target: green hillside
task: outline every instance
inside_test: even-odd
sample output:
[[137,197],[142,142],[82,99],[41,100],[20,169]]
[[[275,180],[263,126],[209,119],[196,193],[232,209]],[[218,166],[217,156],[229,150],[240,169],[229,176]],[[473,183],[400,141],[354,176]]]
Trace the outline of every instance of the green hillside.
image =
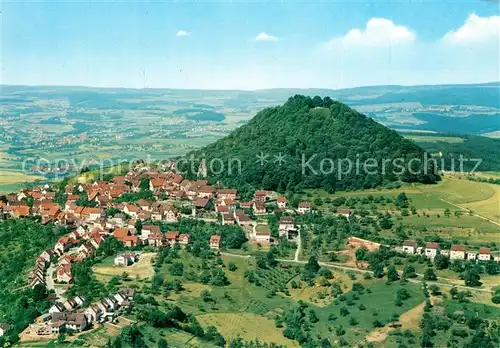
[[[245,125],[233,131],[230,135],[188,155],[193,165],[184,164],[181,168],[189,172],[192,177],[204,157],[206,161],[209,178],[222,180],[224,184],[240,187],[246,184],[267,189],[285,189],[294,191],[304,188],[324,187],[329,190],[369,188],[397,181],[432,183],[438,179],[433,173],[432,167],[424,174],[422,162],[414,161],[410,174],[406,164],[404,170],[399,170],[392,161],[398,157],[407,164],[413,158],[423,158],[425,152],[414,143],[343,104],[332,100],[328,97],[323,99],[317,96],[313,98],[297,95],[292,97],[282,106],[264,109]],[[363,169],[365,161],[371,159],[369,170]],[[348,171],[348,166],[346,159],[351,160],[352,170]],[[385,171],[382,170],[382,162],[386,158]],[[241,171],[237,170],[239,160],[241,164]],[[360,164],[356,170],[357,159]]]

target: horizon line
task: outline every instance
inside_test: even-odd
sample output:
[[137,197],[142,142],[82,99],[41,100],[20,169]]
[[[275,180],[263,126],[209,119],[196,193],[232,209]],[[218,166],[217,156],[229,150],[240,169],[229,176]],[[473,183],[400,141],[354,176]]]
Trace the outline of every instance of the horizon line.
[[276,90],[323,90],[336,91],[358,89],[365,88],[388,87],[399,87],[403,88],[408,87],[435,87],[456,86],[493,85],[497,84],[500,88],[500,80],[496,81],[465,83],[453,83],[431,84],[410,84],[406,85],[400,84],[360,85],[360,86],[340,88],[318,87],[275,87],[255,89],[229,89],[223,88],[219,89],[215,88],[186,88],[164,87],[134,87],[112,86],[101,87],[86,85],[59,85],[53,84],[43,85],[33,84],[35,85],[25,84],[0,84],[0,88],[7,87],[32,87],[75,88],[98,89],[106,90],[107,89],[141,90],[168,90],[191,91],[206,91],[229,92],[254,92]]

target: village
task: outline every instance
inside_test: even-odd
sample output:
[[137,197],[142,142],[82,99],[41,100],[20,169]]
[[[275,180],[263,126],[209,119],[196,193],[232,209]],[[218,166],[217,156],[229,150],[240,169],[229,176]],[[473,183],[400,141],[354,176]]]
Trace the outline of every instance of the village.
[[[36,264],[29,275],[29,286],[34,289],[38,284],[55,291],[55,302],[49,311],[26,330],[31,335],[52,335],[67,331],[81,332],[96,322],[114,321],[122,311],[133,304],[134,289],[122,288],[112,296],[89,304],[82,297],[65,298],[64,293],[73,283],[72,265],[93,256],[107,238],[114,237],[128,250],[114,257],[114,267],[127,267],[137,262],[141,256],[137,249],[143,246],[160,247],[187,246],[191,241],[190,234],[177,231],[162,232],[156,222],[176,222],[183,218],[198,219],[223,225],[239,225],[246,232],[248,240],[258,245],[270,245],[278,243],[280,237],[300,244],[300,227],[295,221],[298,214],[314,213],[313,203],[305,201],[299,202],[295,209],[291,209],[285,197],[270,191],[256,191],[252,200],[240,201],[237,190],[209,184],[207,180],[188,180],[171,169],[154,170],[138,165],[123,176],[115,176],[109,181],[69,184],[63,189],[66,199],[63,207],[57,201],[56,192],[48,185],[20,191],[6,196],[6,202],[0,200],[0,218],[38,217],[43,225],[50,222],[68,227],[70,232],[57,240],[53,248],[43,251],[36,260]],[[492,257],[489,248],[481,248],[477,251],[467,250],[461,245],[452,245],[450,250],[440,249],[438,242],[419,245],[413,241],[406,241],[403,245],[394,247],[396,251],[407,254],[424,255],[430,259],[440,254],[455,260],[500,261],[498,256]],[[269,230],[262,231],[257,228],[269,214],[279,214],[278,238],[272,237]],[[221,248],[222,242],[220,234],[212,234],[206,245],[217,253]],[[150,197],[127,201],[124,197],[150,190]],[[335,214],[348,220],[355,213],[351,210],[341,208]]]

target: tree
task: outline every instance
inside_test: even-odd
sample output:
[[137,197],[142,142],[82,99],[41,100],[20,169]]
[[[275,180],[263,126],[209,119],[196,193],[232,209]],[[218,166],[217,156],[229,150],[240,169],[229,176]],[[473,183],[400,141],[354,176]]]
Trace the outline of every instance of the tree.
[[397,292],[397,298],[401,300],[402,301],[406,300],[406,299],[410,298],[410,294],[408,290],[405,288],[399,288]]
[[424,275],[424,280],[433,281],[437,280],[437,277],[433,268],[432,267],[428,267],[425,272]]
[[403,192],[402,192],[397,195],[395,200],[394,203],[396,206],[402,209],[403,208],[408,208],[409,206],[408,199],[405,193]]
[[234,262],[230,262],[229,261],[228,266],[229,271],[233,272],[237,270],[237,267],[235,263]]
[[57,339],[58,343],[62,344],[65,340],[66,339],[66,335],[63,333],[61,333],[59,334]]
[[407,279],[408,278],[413,278],[417,277],[415,268],[411,265],[410,264],[406,264],[403,270],[403,278]]
[[388,281],[392,282],[395,281],[399,280],[399,275],[396,269],[393,265],[392,265],[388,267],[387,272],[387,277]]
[[479,286],[483,283],[480,282],[480,276],[478,271],[475,267],[471,267],[461,274],[461,276],[467,286]]
[[379,225],[381,229],[388,230],[392,228],[393,224],[393,223],[389,214],[387,213],[383,215],[379,222]]
[[184,267],[183,263],[179,262],[174,262],[169,268],[169,273],[174,276],[182,276],[184,272]]
[[316,256],[312,255],[304,267],[303,274],[303,279],[306,281],[312,281],[316,276],[316,275],[320,269],[320,266],[317,260]]
[[436,267],[436,269],[441,270],[448,268],[449,264],[449,258],[444,255],[440,254],[437,254],[434,259],[434,264]]
[[158,342],[158,348],[168,348],[168,344],[166,340],[163,338],[161,338]]

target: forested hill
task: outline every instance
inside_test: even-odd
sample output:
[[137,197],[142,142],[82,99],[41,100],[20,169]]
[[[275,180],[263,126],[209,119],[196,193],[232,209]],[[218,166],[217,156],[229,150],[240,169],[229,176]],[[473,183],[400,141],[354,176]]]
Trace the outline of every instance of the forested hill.
[[[431,167],[425,174],[422,169],[423,165],[414,160],[412,174],[407,170],[394,174],[392,159],[400,158],[407,163],[411,158],[423,158],[425,152],[414,143],[343,104],[332,100],[328,97],[323,99],[317,96],[313,98],[297,95],[292,97],[282,106],[264,109],[245,125],[235,130],[229,135],[202,149],[189,153],[187,157],[192,163],[190,170],[186,164],[180,169],[195,171],[204,157],[207,166],[209,179],[220,180],[222,184],[242,188],[246,183],[255,188],[286,190],[293,191],[308,187],[324,187],[331,191],[338,189],[368,188],[399,180],[413,182],[434,183],[438,178]],[[355,168],[358,156],[360,165],[359,173],[355,169],[339,177],[339,172],[347,172],[347,164],[344,160],[341,170],[338,164],[340,159],[350,159]],[[371,162],[368,172],[363,169],[363,164],[368,158],[379,163],[375,168]],[[385,172],[382,171],[382,159],[392,160],[385,164]],[[241,161],[241,173],[236,169],[238,160]],[[219,174],[220,165],[225,166]]]

